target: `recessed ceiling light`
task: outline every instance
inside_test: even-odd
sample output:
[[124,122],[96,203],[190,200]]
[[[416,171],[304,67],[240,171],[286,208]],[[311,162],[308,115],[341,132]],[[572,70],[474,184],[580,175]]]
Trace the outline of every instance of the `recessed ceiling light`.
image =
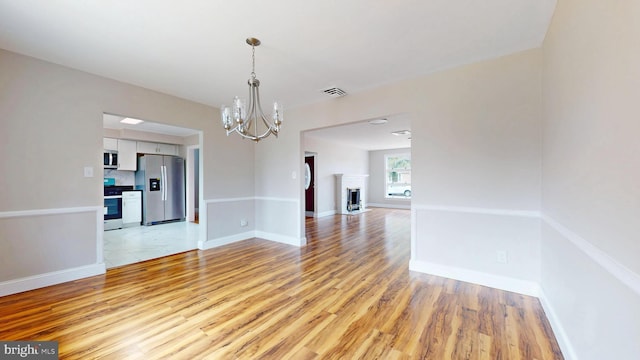
[[411,135],[411,131],[409,130],[399,130],[401,131],[396,131],[392,132],[392,134],[397,136],[404,135]]
[[120,122],[126,124],[137,125],[143,123],[144,121],[139,119],[129,118],[125,118],[120,121]]
[[369,124],[374,125],[382,125],[387,123],[388,121],[388,120],[383,118],[381,119],[376,119],[368,121]]

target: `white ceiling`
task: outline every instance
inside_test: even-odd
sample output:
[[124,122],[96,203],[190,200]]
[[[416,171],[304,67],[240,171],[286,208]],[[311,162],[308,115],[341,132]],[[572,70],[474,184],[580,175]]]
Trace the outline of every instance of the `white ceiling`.
[[367,150],[378,150],[404,148],[411,147],[410,135],[395,135],[391,132],[411,129],[411,123],[408,115],[398,115],[386,117],[387,123],[378,125],[373,125],[366,121],[362,121],[350,124],[325,128],[307,132],[306,136]]
[[228,104],[235,95],[246,96],[248,79],[251,71],[251,49],[244,39],[252,36],[261,39],[262,45],[256,48],[256,73],[261,82],[261,99],[266,104],[278,99],[286,108],[331,99],[320,91],[334,85],[351,94],[384,84],[460,65],[541,46],[557,0],[332,0],[314,1],[276,0],[267,1],[251,0],[226,1],[212,0],[131,0],[101,1],[73,0],[0,0],[0,48],[214,106]]

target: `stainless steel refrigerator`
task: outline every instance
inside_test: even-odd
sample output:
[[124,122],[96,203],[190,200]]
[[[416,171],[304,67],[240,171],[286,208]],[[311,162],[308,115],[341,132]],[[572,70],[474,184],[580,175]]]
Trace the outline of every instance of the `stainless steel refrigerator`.
[[138,169],[135,175],[136,188],[143,191],[142,197],[143,209],[143,224],[148,225],[169,221],[185,219],[185,166],[184,159],[176,156],[160,155],[150,155],[146,154],[138,158]]

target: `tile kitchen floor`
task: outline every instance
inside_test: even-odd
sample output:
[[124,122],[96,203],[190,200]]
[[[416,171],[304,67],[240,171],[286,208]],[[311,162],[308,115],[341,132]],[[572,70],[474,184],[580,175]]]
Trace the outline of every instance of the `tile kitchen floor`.
[[183,221],[149,226],[140,226],[108,231],[104,231],[104,258],[106,267],[110,268],[156,258],[190,250],[196,249],[202,225]]

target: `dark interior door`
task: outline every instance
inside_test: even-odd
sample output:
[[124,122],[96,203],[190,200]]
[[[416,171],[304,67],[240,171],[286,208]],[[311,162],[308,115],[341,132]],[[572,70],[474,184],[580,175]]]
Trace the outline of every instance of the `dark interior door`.
[[[315,208],[314,199],[314,156],[305,157],[305,176],[309,176],[310,181],[305,181],[305,211],[313,212]],[[309,171],[307,175],[306,168],[308,165]]]

